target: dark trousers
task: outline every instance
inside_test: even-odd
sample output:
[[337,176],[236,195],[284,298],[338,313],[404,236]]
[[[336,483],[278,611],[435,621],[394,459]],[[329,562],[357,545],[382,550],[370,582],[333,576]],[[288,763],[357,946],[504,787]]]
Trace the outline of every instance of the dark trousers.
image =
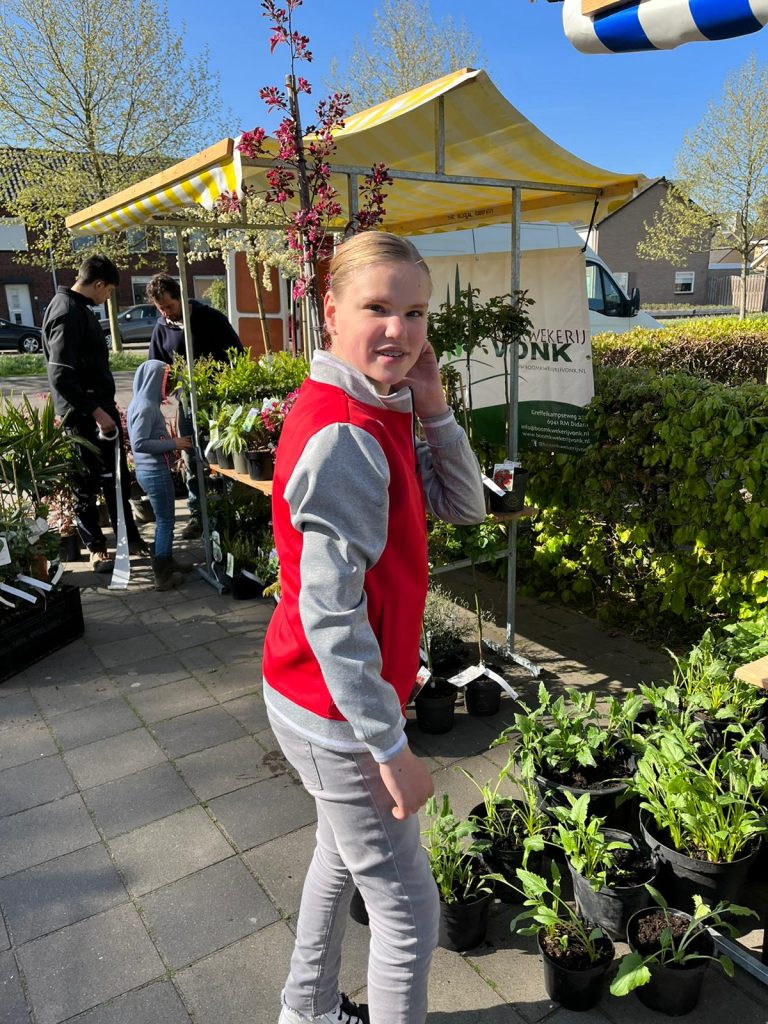
[[[92,416],[70,416],[66,423],[71,432],[95,444],[97,448],[96,453],[81,445],[77,446],[79,463],[75,481],[75,503],[74,507],[77,526],[83,543],[90,551],[106,551],[107,542],[100,526],[97,499],[103,493],[113,531],[117,536],[117,504],[115,478],[115,442],[99,440],[97,426]],[[120,457],[123,506],[128,542],[139,540],[140,536],[129,501],[130,477],[125,455],[120,417],[115,409],[105,409],[115,421],[120,433]]]

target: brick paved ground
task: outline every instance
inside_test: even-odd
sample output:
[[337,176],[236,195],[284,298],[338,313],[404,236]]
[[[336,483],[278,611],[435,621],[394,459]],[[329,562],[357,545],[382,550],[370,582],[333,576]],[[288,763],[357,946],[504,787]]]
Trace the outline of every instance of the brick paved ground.
[[[313,842],[313,806],[283,761],[267,723],[259,685],[259,652],[272,606],[267,602],[236,602],[193,577],[177,592],[158,594],[148,588],[148,566],[140,566],[128,592],[112,593],[82,565],[74,565],[74,578],[83,588],[86,636],[0,686],[0,1024],[276,1024],[279,994],[290,954],[301,883]],[[655,1017],[634,1000],[606,997],[596,1011],[575,1016],[546,1000],[534,946],[509,934],[510,909],[497,905],[486,944],[465,956],[438,950],[432,975],[430,1024],[634,1023]],[[665,671],[666,658],[572,613],[522,600],[518,618],[519,647],[544,667],[551,685],[591,685],[612,693]],[[410,742],[428,759],[438,791],[450,791],[457,812],[464,815],[476,801],[469,782],[453,769],[460,763],[482,779],[494,772],[504,756],[487,745],[511,718],[514,702],[505,699],[498,717],[476,720],[460,712],[453,732],[430,738],[409,725]],[[744,1024],[766,1024],[766,990],[742,971],[731,981],[711,971],[696,1020],[709,1024],[727,1019]],[[343,986],[365,996],[366,930],[351,921],[346,940]],[[529,694],[533,685],[516,669],[509,677]]]

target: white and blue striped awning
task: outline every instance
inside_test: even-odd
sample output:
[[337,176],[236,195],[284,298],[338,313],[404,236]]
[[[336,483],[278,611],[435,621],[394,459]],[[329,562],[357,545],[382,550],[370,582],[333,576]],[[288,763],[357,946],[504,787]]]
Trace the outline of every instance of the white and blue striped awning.
[[[616,0],[612,3],[586,3],[582,0],[564,0],[563,21],[566,36],[577,49],[585,53],[614,53],[673,48],[687,42],[720,40],[748,34],[760,30],[768,21],[768,0],[631,0],[627,3]],[[593,10],[591,14],[585,13],[585,9]]]

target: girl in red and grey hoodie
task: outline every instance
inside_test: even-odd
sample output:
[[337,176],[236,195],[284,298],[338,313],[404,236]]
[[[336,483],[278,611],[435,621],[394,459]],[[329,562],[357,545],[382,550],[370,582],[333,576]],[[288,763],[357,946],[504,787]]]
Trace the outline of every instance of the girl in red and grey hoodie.
[[[438,896],[420,840],[417,812],[433,791],[430,772],[408,747],[403,710],[418,672],[420,627],[427,586],[426,509],[446,521],[470,525],[486,515],[481,476],[465,435],[446,405],[434,352],[425,338],[431,276],[415,248],[401,237],[370,231],[344,242],[333,259],[324,310],[329,350],[315,353],[310,374],[284,426],[277,453],[273,494],[273,522],[281,569],[281,598],[267,632],[263,663],[265,699],[274,733],[317,805],[317,845],[304,886],[289,977],[284,988],[279,1024],[357,1024],[424,1024],[428,969],[437,938]],[[355,1006],[339,990],[340,947],[355,884],[366,902],[371,927],[367,1006]],[[417,418],[427,441],[414,439]]]

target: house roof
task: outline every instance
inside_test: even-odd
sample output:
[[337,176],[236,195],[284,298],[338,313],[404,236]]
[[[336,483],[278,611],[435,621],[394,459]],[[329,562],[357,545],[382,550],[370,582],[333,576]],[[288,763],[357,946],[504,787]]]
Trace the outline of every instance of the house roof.
[[621,205],[595,223],[598,228],[609,219],[622,211],[651,189],[662,183],[668,186],[670,182],[663,176],[652,179],[644,179],[632,195]]
[[[509,222],[512,215],[511,185],[520,186],[521,214],[524,220],[576,221],[589,219],[597,195],[599,211],[604,215],[624,203],[645,179],[641,174],[619,174],[591,165],[556,144],[504,98],[484,72],[465,68],[350,117],[337,134],[332,179],[342,203],[347,206],[347,172],[365,173],[373,161],[386,163],[395,179],[387,191],[385,228],[406,234]],[[145,222],[196,202],[210,209],[221,191],[238,191],[246,184],[263,190],[266,169],[262,162],[241,158],[234,139],[230,138],[159,174],[67,218],[67,226],[77,233],[98,234]],[[442,160],[436,153],[436,138],[444,138],[444,171],[453,181],[439,180]],[[333,227],[346,225],[351,216],[347,207]]]

